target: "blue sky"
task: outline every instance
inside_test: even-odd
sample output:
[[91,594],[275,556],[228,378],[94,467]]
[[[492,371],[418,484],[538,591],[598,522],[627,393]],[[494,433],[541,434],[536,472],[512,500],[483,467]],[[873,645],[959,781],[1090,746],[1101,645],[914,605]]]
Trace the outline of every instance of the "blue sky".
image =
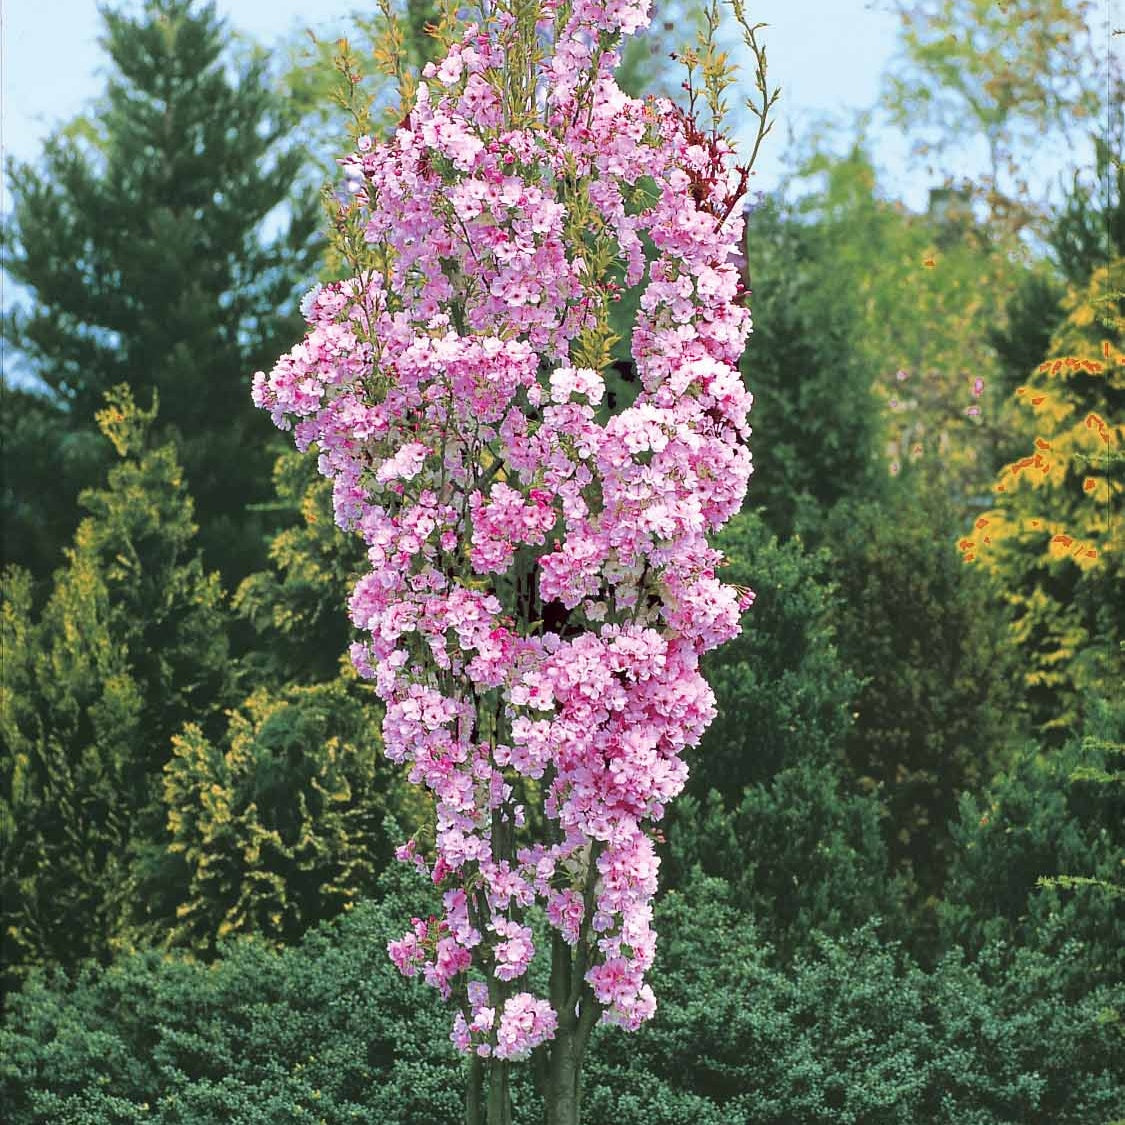
[[[769,190],[785,167],[787,132],[801,133],[809,120],[829,113],[846,118],[876,103],[881,76],[895,49],[896,19],[863,0],[747,0],[748,16],[771,26],[762,34],[768,48],[772,81],[784,87],[777,124],[761,153],[754,188]],[[1,0],[4,16],[2,124],[4,151],[24,160],[33,160],[49,130],[77,114],[102,89],[106,63],[97,43],[101,25],[94,0]],[[219,0],[218,7],[233,29],[267,45],[276,44],[308,27],[323,39],[345,30],[349,12],[374,8],[345,0]],[[874,133],[880,161],[888,167],[895,192],[917,207],[924,201],[927,184],[906,167],[906,145],[893,133],[883,129]]]

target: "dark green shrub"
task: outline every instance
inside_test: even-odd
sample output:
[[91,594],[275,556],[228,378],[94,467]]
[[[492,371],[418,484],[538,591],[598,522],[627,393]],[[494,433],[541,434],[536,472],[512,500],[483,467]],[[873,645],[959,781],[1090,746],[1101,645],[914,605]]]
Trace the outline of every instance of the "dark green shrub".
[[920,470],[895,488],[891,500],[881,505],[844,504],[834,511],[824,534],[833,560],[831,575],[839,590],[839,611],[834,617],[841,660],[864,680],[855,707],[857,714],[846,740],[848,768],[857,785],[877,791],[887,810],[887,840],[894,864],[910,871],[922,897],[940,893],[949,850],[948,822],[955,817],[960,794],[980,787],[998,767],[1012,735],[1015,701],[1013,655],[999,601],[984,575],[964,566],[956,549],[957,509],[937,483],[924,480]]
[[[1059,976],[1080,992],[1107,975],[1125,976],[1125,913],[1122,895],[1122,857],[1125,852],[1125,797],[1120,784],[1097,780],[1117,767],[1103,742],[1089,737],[1044,754],[1029,746],[1023,749],[983,795],[963,795],[953,831],[954,848],[945,898],[939,909],[944,939],[974,953],[994,942],[1037,950],[1057,960]],[[1040,878],[1079,877],[1070,885],[1038,886]]]
[[758,930],[785,961],[796,951],[809,949],[814,931],[842,937],[874,916],[884,919],[883,933],[901,933],[904,927],[901,888],[890,873],[878,802],[871,795],[847,792],[837,767],[811,762],[787,768],[766,781],[748,787],[735,809],[727,810],[715,790],[703,801],[688,796],[674,804],[668,832],[668,861],[663,873],[667,884],[684,888],[702,875],[717,876],[729,883],[732,901],[754,918]]
[[[656,1125],[774,1125],[778,1122],[928,1125],[946,1121],[979,1125],[1091,1125],[1120,1112],[1123,1087],[1115,1065],[1121,1034],[1105,1014],[1121,1001],[1106,984],[1074,997],[1060,986],[1053,961],[1034,950],[987,952],[973,965],[952,954],[927,975],[866,927],[842,941],[820,938],[811,952],[783,972],[721,880],[703,879],[665,897],[657,912],[662,945],[652,980],[660,1002],[656,1020],[635,1036],[604,1028],[590,1046],[585,1085],[585,1125],[642,1121]],[[213,967],[153,953],[130,955],[108,969],[86,968],[75,980],[38,974],[11,1000],[0,1041],[0,1093],[11,1125],[142,1121],[181,1125],[380,1122],[389,1125],[455,1125],[461,1114],[462,1068],[448,1041],[449,1020],[425,985],[398,977],[384,949],[426,901],[389,876],[382,903],[366,903],[309,933],[299,946],[277,952],[249,939],[230,945]],[[526,1068],[521,1068],[515,1097],[519,1125],[537,1123],[542,1115]]]
[[797,539],[781,545],[756,514],[743,513],[732,520],[716,541],[727,557],[723,579],[752,587],[757,598],[743,619],[743,634],[705,659],[704,670],[717,696],[718,714],[691,760],[690,792],[701,798],[715,788],[730,806],[739,803],[744,788],[790,766],[839,758],[850,719],[848,711],[859,685],[837,653],[831,619],[839,604],[833,588],[823,581],[828,557],[808,554]]
[[[815,950],[785,971],[775,968],[748,918],[733,906],[730,891],[718,880],[701,880],[681,893],[668,894],[658,911],[663,944],[653,982],[659,1005],[656,1020],[637,1037],[607,1030],[592,1049],[587,1080],[589,1125],[606,1125],[635,1119],[670,1125],[695,1119],[727,1125],[774,1125],[779,1122],[926,1125],[944,1121],[979,1125],[1087,1125],[1108,1120],[1125,1109],[1125,1085],[1117,1065],[1121,1034],[1112,1017],[1123,991],[1104,983],[1074,997],[1058,982],[1055,961],[1034,951],[991,950],[974,966],[954,952],[926,974],[868,925],[842,941],[818,938]],[[646,1117],[632,1118],[633,1107],[643,1107]]]
[[414,1125],[456,1121],[460,1110],[461,1066],[448,1041],[449,1021],[427,987],[400,977],[387,958],[386,942],[400,935],[422,903],[392,887],[382,904],[365,904],[308,934],[300,946],[278,952],[247,938],[224,947],[224,956],[209,968],[191,960],[150,952],[124,957],[108,969],[84,968],[72,982],[61,975],[36,975],[11,1002],[3,1034],[1,1098],[13,1125],[34,1123],[144,1121],[186,1125],[377,1121]]

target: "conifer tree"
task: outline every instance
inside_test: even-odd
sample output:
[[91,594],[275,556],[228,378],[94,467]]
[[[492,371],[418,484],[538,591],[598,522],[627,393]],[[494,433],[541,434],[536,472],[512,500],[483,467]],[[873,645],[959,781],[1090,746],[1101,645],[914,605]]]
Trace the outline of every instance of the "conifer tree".
[[754,311],[754,350],[743,359],[747,383],[754,391],[759,443],[752,497],[770,530],[783,537],[815,529],[833,504],[846,497],[874,497],[886,476],[878,399],[872,391],[874,369],[863,352],[861,307],[852,290],[839,284],[835,259],[839,232],[830,215],[812,213],[811,220],[799,208],[774,197],[752,213],[747,223],[747,261]]
[[1095,270],[1085,285],[1072,287],[1063,305],[1067,317],[1056,332],[1046,359],[1013,394],[1011,412],[1015,428],[1024,438],[1024,454],[1003,468],[994,485],[994,508],[980,516],[959,542],[964,561],[981,565],[995,577],[1013,611],[1012,637],[1025,662],[1024,683],[1033,720],[1056,744],[1080,730],[1089,699],[1115,697],[1122,673],[1121,641],[1125,631],[1125,568],[1121,559],[1122,460],[1125,353],[1125,259],[1118,258]]
[[269,566],[246,577],[231,601],[236,613],[257,635],[251,650],[242,657],[255,682],[276,687],[293,683],[305,685],[334,679],[340,674],[340,654],[356,636],[346,613],[347,594],[360,574],[364,559],[361,543],[345,535],[332,517],[332,484],[317,474],[314,465],[293,450],[281,455],[274,467],[275,509],[289,516],[288,525],[273,535],[269,545]]
[[194,722],[173,739],[173,754],[163,773],[169,853],[183,856],[189,876],[169,939],[212,953],[216,940],[242,932],[289,943],[314,924],[375,893],[377,880],[392,854],[384,822],[394,787],[392,770],[384,758],[377,723],[372,720],[370,690],[352,673],[327,683],[291,687],[275,692],[261,687],[230,713],[224,740],[211,741]]
[[[892,863],[910,876],[917,905],[940,892],[950,844],[946,825],[956,814],[959,795],[986,782],[1020,732],[1017,715],[1017,658],[1006,641],[1006,622],[985,575],[966,570],[941,530],[957,527],[961,512],[932,457],[906,466],[883,503],[843,503],[834,510],[825,529],[839,601],[833,621],[842,660],[863,680],[846,740],[847,773],[859,789],[878,794],[889,814],[884,823]],[[915,920],[919,929],[933,921],[926,912]]]
[[110,473],[105,487],[82,494],[90,515],[81,523],[41,615],[33,611],[27,572],[14,569],[6,574],[3,612],[5,676],[0,732],[4,747],[0,771],[0,844],[4,961],[12,971],[29,963],[71,963],[88,954],[104,955],[164,910],[160,898],[174,881],[162,845],[161,768],[171,756],[171,737],[188,720],[211,732],[231,694],[226,622],[218,576],[204,571],[195,543],[192,504],[172,445],[144,449],[155,411],[140,412],[125,388],[119,388],[98,420],[123,459]]
[[[104,45],[113,67],[107,90],[90,115],[50,138],[36,164],[13,162],[7,167],[14,208],[3,230],[8,270],[33,298],[5,323],[5,335],[26,371],[66,413],[67,430],[88,432],[104,391],[125,380],[144,396],[151,387],[160,393],[162,433],[174,439],[198,507],[206,559],[234,582],[262,561],[262,517],[246,514],[247,505],[265,498],[275,447],[267,424],[250,405],[248,375],[294,332],[295,284],[314,270],[317,193],[293,191],[304,161],[300,149],[285,140],[289,110],[272,86],[263,54],[235,57],[226,48],[231,36],[211,5],[188,0],[146,0],[134,16],[122,9],[106,11]],[[18,444],[8,449],[7,492],[34,492],[47,482],[25,481],[14,469],[25,456]],[[15,519],[7,535],[15,543],[25,536],[18,512],[29,510],[28,497],[14,494],[4,498]],[[57,563],[62,541],[41,546],[31,559],[41,574]],[[48,482],[73,499],[90,478],[65,474]],[[25,403],[10,401],[8,431]],[[57,457],[54,470],[66,470],[66,459]]]

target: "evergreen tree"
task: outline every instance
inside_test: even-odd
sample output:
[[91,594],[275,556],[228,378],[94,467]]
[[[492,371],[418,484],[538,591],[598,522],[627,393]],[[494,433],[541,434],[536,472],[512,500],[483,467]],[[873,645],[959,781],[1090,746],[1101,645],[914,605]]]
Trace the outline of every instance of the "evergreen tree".
[[171,736],[189,719],[210,731],[231,694],[226,623],[218,577],[205,572],[195,547],[192,505],[172,446],[144,450],[153,412],[140,412],[126,390],[118,389],[98,419],[123,459],[110,473],[106,487],[82,494],[90,515],[81,524],[41,616],[33,613],[27,572],[7,573],[3,608],[5,679],[0,725],[4,746],[0,778],[0,828],[4,961],[11,971],[29,963],[71,963],[88,954],[104,954],[168,910],[161,898],[175,879],[159,841],[163,819],[160,797],[161,768],[171,755]]
[[978,563],[994,576],[1013,612],[1012,635],[1024,662],[1023,679],[1034,721],[1056,746],[1081,727],[1085,701],[1092,693],[1111,698],[1122,682],[1120,642],[1125,635],[1125,570],[1121,556],[1120,525],[1125,488],[1122,483],[1125,389],[1125,257],[1097,268],[1084,286],[1071,288],[1063,307],[1067,317],[1054,335],[1048,355],[1011,398],[1013,429],[1023,437],[1023,455],[1003,468],[993,488],[994,509],[982,514],[959,543],[966,561]]
[[361,538],[343,533],[335,522],[331,502],[332,483],[319,475],[312,459],[290,450],[279,457],[274,467],[275,509],[290,517],[290,525],[273,535],[269,547],[270,567],[247,576],[233,599],[234,608],[257,634],[252,649],[243,658],[257,682],[278,686],[294,682],[304,684],[334,679],[339,674],[341,658],[356,635],[345,609],[353,587],[361,572],[365,548]]
[[[1063,318],[1061,304],[1065,294],[1065,286],[1049,263],[1042,263],[1038,268],[1023,275],[1018,282],[1016,291],[1008,301],[1004,322],[989,330],[989,341],[999,360],[1000,391],[1006,396],[1025,380],[1027,372],[1043,360],[1049,348],[1051,337]],[[1017,454],[1008,441],[1002,446],[1009,459]]]
[[1076,173],[1062,209],[1055,219],[1048,237],[1053,254],[1065,279],[1072,285],[1082,285],[1096,269],[1113,259],[1125,257],[1125,169],[1119,157],[1125,142],[1125,111],[1122,107],[1125,94],[1125,80],[1118,79],[1114,87],[1116,95],[1104,130],[1093,138],[1095,157],[1092,182]]
[[95,431],[73,428],[68,413],[59,402],[26,388],[5,386],[0,397],[0,424],[4,436],[0,448],[0,534],[4,564],[22,567],[39,578],[43,587],[53,568],[61,562],[61,545],[69,539],[76,523],[76,488],[83,482],[93,481],[104,475],[108,453],[105,443]]
[[881,830],[882,809],[875,794],[849,792],[848,780],[837,764],[809,759],[782,770],[770,779],[747,787],[735,809],[725,808],[716,789],[703,802],[687,795],[672,815],[668,833],[666,882],[671,889],[686,890],[706,876],[719,876],[728,884],[734,901],[753,916],[756,926],[782,962],[813,950],[815,931],[842,938],[874,916],[885,922],[885,932],[897,935],[905,930],[900,881],[892,875]]
[[964,567],[951,544],[942,541],[942,530],[957,527],[958,507],[942,489],[936,472],[924,460],[900,477],[886,504],[843,504],[833,512],[826,529],[840,601],[835,623],[841,659],[863,679],[846,745],[850,776],[862,787],[878,791],[889,814],[885,823],[892,860],[911,871],[922,896],[939,892],[949,848],[948,822],[956,815],[959,794],[982,785],[1000,765],[1014,732],[1016,656],[1006,638],[1006,624],[986,577]]
[[[1028,373],[1046,358],[1053,338],[1067,317],[1063,305],[1068,285],[1081,288],[1105,263],[1125,257],[1125,168],[1117,157],[1125,143],[1125,111],[1122,107],[1125,84],[1119,78],[1103,130],[1092,137],[1095,155],[1094,168],[1074,173],[1061,208],[1054,214],[1046,239],[1050,252],[1049,258],[1021,277],[1008,304],[1006,321],[991,329],[988,337],[1001,362],[1003,394],[1008,395],[1025,382]],[[1022,452],[1015,446],[1005,449],[1005,460],[1014,460]]]
[[[1048,235],[1054,271],[1039,287],[1024,285],[1009,309],[1009,327],[993,334],[993,342],[1006,367],[1006,462],[993,487],[993,511],[982,514],[960,542],[965,556],[994,573],[1015,611],[1014,636],[1026,657],[1023,674],[1032,714],[1056,747],[1088,721],[1087,702],[1115,688],[1122,671],[1119,648],[1125,623],[1121,610],[1123,572],[1118,541],[1122,494],[1121,408],[1125,398],[1122,351],[1125,269],[1125,170],[1117,158],[1125,132],[1125,116],[1120,96],[1112,98],[1102,131],[1093,137],[1096,159],[1091,176],[1076,174]],[[1114,89],[1121,95],[1121,79],[1115,76]]]
[[229,716],[226,738],[216,746],[194,722],[173,740],[173,754],[163,773],[170,852],[183,856],[191,879],[177,908],[171,939],[211,953],[217,940],[234,933],[249,933],[290,943],[312,924],[334,915],[375,890],[376,879],[391,857],[384,822],[393,788],[391,770],[384,757],[370,689],[351,675],[330,683],[290,688],[275,694],[260,688]]
[[1081,989],[1100,977],[1121,980],[1125,969],[1125,919],[1121,859],[1125,845],[1125,801],[1116,759],[1121,743],[1108,744],[1087,734],[1046,755],[1033,745],[1023,748],[984,793],[963,795],[953,829],[954,845],[947,887],[938,911],[946,947],[958,945],[974,956],[991,942],[1034,949],[1057,959],[1059,976]]
[[[198,506],[205,557],[231,581],[244,576],[262,557],[263,522],[246,507],[265,497],[276,448],[269,424],[250,403],[249,378],[295,334],[295,287],[315,269],[316,192],[306,192],[306,203],[293,203],[304,156],[284,139],[289,124],[285,104],[272,88],[263,54],[235,59],[228,51],[229,34],[212,5],[188,0],[146,0],[137,15],[106,11],[104,44],[114,68],[106,94],[90,115],[47,140],[39,163],[7,166],[14,207],[3,233],[8,271],[34,298],[5,323],[5,336],[52,405],[64,409],[67,432],[88,431],[104,391],[125,380],[139,392],[160,391],[162,433],[175,441]],[[9,447],[5,503],[14,519],[7,535],[18,542],[29,532],[26,515],[41,490],[71,501],[89,478],[69,472],[66,456],[55,454],[47,479],[30,479],[16,470],[28,454],[35,431],[26,427],[26,440]],[[32,562],[54,566],[60,549],[40,543]]]
[[751,419],[754,430],[755,471],[749,496],[771,530],[782,537],[816,525],[840,498],[876,495],[884,474],[878,400],[872,393],[872,376],[857,345],[862,326],[858,305],[835,279],[830,226],[820,215],[807,222],[781,201],[773,198],[747,216],[747,259],[754,327],[743,361],[744,376],[755,398]]
[[838,654],[831,619],[839,610],[835,590],[822,581],[828,562],[826,553],[807,554],[799,540],[778,543],[755,513],[742,512],[719,535],[716,542],[726,556],[723,579],[754,588],[756,601],[743,618],[741,636],[705,658],[706,673],[716,695],[718,712],[691,761],[690,792],[701,798],[715,788],[729,807],[738,806],[745,786],[769,779],[783,769],[801,764],[824,765],[840,756],[850,722],[849,711],[860,685]]

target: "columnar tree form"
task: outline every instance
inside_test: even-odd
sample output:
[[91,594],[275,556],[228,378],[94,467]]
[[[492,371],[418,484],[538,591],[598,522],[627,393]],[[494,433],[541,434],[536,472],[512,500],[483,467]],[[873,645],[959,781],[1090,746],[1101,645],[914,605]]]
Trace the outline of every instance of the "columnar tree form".
[[[790,205],[779,192],[766,200],[748,219],[747,267],[754,298],[755,348],[746,358],[753,365],[758,466],[752,497],[770,532],[785,540],[797,532],[810,539],[832,505],[846,497],[874,498],[888,477],[883,452],[887,436],[881,423],[882,401],[872,391],[877,359],[865,353],[872,334],[860,311],[870,294],[861,295],[864,271],[870,289],[871,264],[855,262],[857,284],[841,290],[837,264],[842,228],[871,247],[871,236],[885,238],[877,225],[889,226],[899,218],[877,214],[878,205],[855,191],[833,215],[842,193],[837,190],[835,200],[822,196]],[[847,174],[842,161],[827,174],[830,182]],[[888,264],[880,255],[880,270]]]
[[[751,324],[733,262],[743,228],[737,204],[747,181],[719,127],[725,74],[712,44],[689,62],[704,74],[711,127],[699,125],[689,76],[689,108],[625,96],[613,79],[620,39],[647,24],[647,0],[491,4],[449,44],[389,142],[362,136],[344,165],[354,203],[338,216],[357,274],[317,290],[304,302],[310,333],[255,384],[255,400],[305,448],[316,444],[321,472],[333,479],[336,521],[364,538],[371,568],[351,595],[351,618],[368,636],[351,654],[385,702],[385,751],[434,796],[433,838],[411,840],[398,851],[443,889],[444,915],[418,920],[389,953],[405,975],[420,973],[457,1007],[451,1039],[471,1059],[466,1119],[511,1122],[508,1064],[535,1053],[550,1122],[578,1122],[582,1054],[598,1018],[636,1029],[654,1013],[656,1000],[644,977],[653,960],[652,902],[658,867],[651,827],[687,780],[682,752],[697,742],[716,710],[698,666],[701,654],[735,635],[751,595],[715,577],[723,556],[705,538],[740,509],[751,468],[746,417],[751,401],[736,368]],[[641,389],[633,403],[611,413],[602,373],[611,362],[610,302],[631,287],[642,289],[630,345]],[[549,995],[535,995],[524,982],[537,948],[531,921],[542,906],[550,948]],[[759,70],[763,130],[769,101]]]

